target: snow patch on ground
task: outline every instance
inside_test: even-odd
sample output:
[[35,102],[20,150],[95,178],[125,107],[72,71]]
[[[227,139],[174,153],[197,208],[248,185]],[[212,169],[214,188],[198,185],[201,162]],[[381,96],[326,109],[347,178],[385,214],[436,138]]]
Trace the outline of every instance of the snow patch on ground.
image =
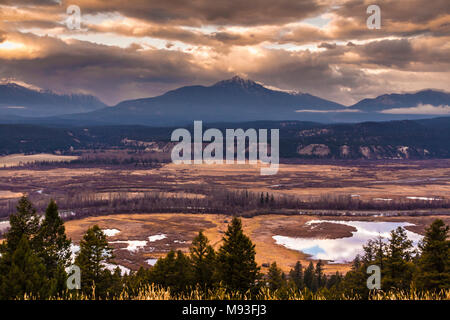
[[437,198],[421,197],[410,196],[405,198],[408,198],[406,199],[417,200],[432,201],[437,200],[441,200]]
[[151,259],[147,259],[146,261],[149,265],[154,266],[156,263],[158,259],[154,258],[149,258]]
[[111,237],[116,235],[120,233],[120,230],[116,229],[103,229],[102,231],[104,232],[106,236]]
[[149,236],[148,238],[150,243],[151,242],[152,242],[165,239],[166,238],[168,237],[164,234],[156,234],[158,235]]
[[130,269],[120,265],[109,263],[105,263],[104,265],[106,268],[107,269],[113,273],[117,267],[120,269],[121,275],[129,274],[131,270]]
[[119,241],[113,241],[108,243],[115,244],[127,244],[128,246],[122,250],[127,250],[131,252],[135,252],[145,247],[147,243],[147,241],[143,240],[144,241],[138,240],[123,240]]

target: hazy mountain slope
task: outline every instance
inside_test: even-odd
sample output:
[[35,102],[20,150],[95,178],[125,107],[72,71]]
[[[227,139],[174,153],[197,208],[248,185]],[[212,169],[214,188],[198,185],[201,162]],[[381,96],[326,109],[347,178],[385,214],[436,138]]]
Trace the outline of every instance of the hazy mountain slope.
[[374,112],[399,108],[411,108],[419,105],[448,106],[450,105],[450,93],[432,90],[424,90],[416,93],[400,94],[385,94],[372,99],[364,99],[353,105],[350,108],[368,112]]
[[50,91],[40,91],[34,90],[12,83],[0,84],[0,114],[12,116],[33,117],[40,117],[76,113],[87,112],[106,107],[107,106],[94,96],[77,94],[65,95],[56,94]]

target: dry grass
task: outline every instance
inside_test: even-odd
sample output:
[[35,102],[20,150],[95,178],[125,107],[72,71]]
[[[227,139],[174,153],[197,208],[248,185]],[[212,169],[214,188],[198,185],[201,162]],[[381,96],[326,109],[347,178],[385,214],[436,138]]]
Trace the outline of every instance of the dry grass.
[[25,154],[13,154],[1,157],[0,158],[0,167],[10,167],[17,166],[28,163],[39,162],[55,162],[70,161],[78,159],[78,156],[69,156],[49,154],[43,154],[23,155]]
[[[141,290],[136,294],[131,297],[125,290],[117,297],[103,298],[103,300],[203,300],[291,300],[358,300],[359,296],[348,296],[344,295],[338,296],[328,297],[320,292],[316,294],[300,292],[295,290],[291,290],[281,298],[276,292],[272,292],[266,288],[261,289],[256,295],[250,296],[249,294],[241,295],[236,293],[228,292],[222,288],[211,290],[205,293],[196,289],[194,289],[187,293],[174,295],[170,290],[153,285],[149,285]],[[369,296],[368,300],[450,300],[450,290],[443,290],[439,292],[420,292],[412,290],[410,291],[391,291],[387,292],[379,291],[375,291]],[[95,299],[95,295],[75,294],[68,293],[63,297],[55,297],[49,299],[51,300],[90,300]],[[25,295],[23,300],[33,300],[33,296]]]
[[[172,249],[187,252],[192,240],[199,231],[203,230],[213,246],[218,250],[223,236],[231,217],[226,215],[210,214],[191,214],[169,213],[165,214],[120,214],[92,217],[66,222],[66,229],[69,236],[77,244],[84,233],[90,226],[97,224],[103,229],[117,229],[122,232],[113,237],[109,237],[109,241],[140,240],[147,240],[150,235],[165,234],[167,238],[153,242],[149,242],[141,251],[131,252],[125,249],[127,244],[114,244],[117,263],[133,270],[137,270],[140,266],[149,267],[145,260],[151,258],[158,258],[166,255],[168,251]],[[315,216],[299,216],[264,215],[251,218],[242,218],[244,231],[256,245],[256,260],[259,265],[276,261],[278,266],[286,273],[294,266],[296,261],[301,261],[304,266],[309,263],[308,255],[276,244],[272,236],[277,235],[290,235],[307,236],[311,229],[304,224],[310,220],[319,218]],[[323,220],[345,220],[378,221],[398,221],[415,223],[415,227],[408,227],[411,231],[423,234],[424,228],[437,218],[442,218],[448,225],[450,221],[450,216],[429,216],[425,217],[328,217],[319,217]],[[332,224],[323,224],[320,237],[332,239],[344,236],[348,230],[342,230],[342,225]],[[325,273],[346,272],[350,269],[350,264],[326,264]],[[314,233],[308,236],[317,237]],[[264,273],[268,270],[263,268]]]

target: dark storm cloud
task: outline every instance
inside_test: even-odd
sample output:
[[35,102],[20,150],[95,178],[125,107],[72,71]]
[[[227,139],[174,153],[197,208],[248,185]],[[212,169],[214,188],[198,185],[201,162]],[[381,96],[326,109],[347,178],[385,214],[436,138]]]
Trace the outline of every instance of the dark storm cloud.
[[158,0],[140,0],[134,1],[112,0],[108,1],[90,0],[76,0],[69,3],[79,5],[83,11],[88,13],[111,12],[120,12],[125,16],[139,18],[147,21],[167,24],[198,25],[212,24],[219,25],[246,25],[277,24],[297,21],[320,13],[325,10],[324,1],[312,0],[280,0],[276,1],[270,0],[255,0],[251,1],[235,0],[220,1],[202,0],[193,0],[188,2],[181,0],[162,1]]
[[394,67],[401,68],[416,60],[415,57],[416,54],[410,42],[405,39],[400,40],[387,40],[371,42],[363,46],[360,46],[358,52],[366,62],[388,67]]
[[[397,35],[410,36],[422,34],[431,34],[435,36],[447,36],[450,32],[450,2],[447,0],[437,0],[433,1],[425,0],[411,0],[407,1],[391,0],[387,0],[375,2],[371,0],[359,1],[361,0],[352,0],[348,1],[342,1],[332,12],[337,15],[337,19],[334,23],[337,29],[336,35],[344,37],[365,37],[370,38],[376,35]],[[381,12],[381,29],[376,31],[370,30],[366,27],[366,22],[368,15],[365,10],[372,4],[379,5]]]
[[334,43],[322,43],[317,47],[320,48],[330,49],[334,49],[336,48],[336,44]]
[[363,0],[352,0],[348,1],[342,1],[335,10],[338,15],[344,17],[350,17],[364,22],[367,16],[366,12],[366,8],[370,5],[376,4],[380,7],[382,15],[382,19],[391,22],[408,22],[421,24],[437,18],[440,16],[448,15],[450,7],[450,4],[448,0],[410,0],[406,1],[398,0],[385,0],[381,1]]
[[450,64],[450,47],[446,46],[441,46],[441,40],[448,42],[450,38],[440,39],[423,39],[420,38],[411,40],[404,39],[392,40],[373,41],[358,47],[353,51],[358,53],[361,58],[360,62],[365,63],[374,64],[381,67],[388,67],[403,70],[413,70],[417,65],[426,66],[422,71],[426,70],[431,71],[436,70],[432,66],[439,66],[437,70],[442,71],[440,65]]

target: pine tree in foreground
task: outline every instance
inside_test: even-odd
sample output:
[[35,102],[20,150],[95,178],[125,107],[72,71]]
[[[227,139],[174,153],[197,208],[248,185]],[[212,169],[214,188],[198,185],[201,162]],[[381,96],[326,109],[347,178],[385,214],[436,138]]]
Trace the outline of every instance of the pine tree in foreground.
[[193,239],[191,248],[190,249],[190,258],[192,262],[193,270],[193,279],[195,283],[199,285],[202,289],[212,288],[216,271],[216,254],[212,246],[209,244],[208,239],[201,230],[198,235]]
[[448,238],[449,226],[446,226],[442,220],[437,219],[427,228],[425,236],[420,246],[422,252],[418,262],[418,270],[415,279],[417,287],[423,290],[431,290],[450,289],[450,241]]
[[75,260],[75,264],[80,268],[81,274],[81,288],[84,293],[91,294],[95,287],[95,295],[101,297],[106,295],[109,286],[108,279],[110,276],[110,272],[106,269],[105,264],[110,263],[113,258],[112,249],[109,245],[105,235],[98,225],[95,225],[88,229],[80,243],[80,250]]
[[325,286],[326,284],[327,279],[325,274],[324,273],[324,265],[322,261],[323,260],[319,260],[316,265],[315,272],[315,277],[317,280],[317,287],[320,288]]
[[71,261],[71,254],[70,247],[71,241],[67,238],[63,220],[59,217],[58,208],[54,200],[51,200],[46,210],[45,216],[39,231],[36,237],[38,250],[38,255],[41,257],[46,268],[48,277],[58,279],[57,290],[60,292],[65,289],[66,283],[66,275],[65,268],[68,267]]
[[295,284],[295,286],[298,290],[302,290],[304,286],[303,272],[303,268],[301,262],[299,261],[297,261],[294,267],[289,273],[289,277],[291,281]]
[[55,294],[55,280],[49,280],[46,275],[46,269],[40,258],[31,249],[29,241],[26,235],[23,235],[16,249],[11,257],[11,263],[6,273],[0,275],[0,298],[3,299],[24,298],[24,295],[31,295],[40,299],[44,299]]
[[[26,275],[21,275],[20,272],[35,273],[30,271],[31,267],[27,267],[21,259],[25,259],[36,262],[36,268],[40,268],[40,260],[36,255],[34,250],[37,246],[36,241],[36,236],[39,230],[39,218],[34,208],[29,200],[24,196],[19,200],[16,213],[10,215],[10,228],[5,236],[5,240],[0,246],[0,298],[6,299],[29,292],[24,290],[30,290],[35,287],[32,280],[28,286],[21,284],[22,279],[26,279]],[[45,265],[43,270],[45,271]],[[42,294],[45,292],[39,292]]]
[[165,288],[170,288],[170,290],[176,294],[179,294],[186,291],[193,286],[193,277],[192,266],[187,256],[180,250],[176,252],[171,250],[166,257],[158,259],[155,265],[150,269],[149,276],[150,282],[161,286]]
[[402,227],[399,227],[391,232],[389,242],[387,246],[387,256],[385,260],[382,277],[382,289],[387,290],[394,288],[403,290],[407,290],[409,288],[412,278],[414,265],[412,263],[412,250],[413,248],[412,241],[408,239],[406,232]]
[[217,261],[219,280],[225,285],[228,290],[237,291],[243,293],[256,287],[257,281],[260,277],[259,269],[255,259],[255,246],[247,236],[243,232],[241,220],[235,216],[230,223],[223,239],[223,243],[218,252]]
[[304,284],[309,290],[313,290],[314,285],[315,281],[315,269],[312,261],[311,261],[306,269],[305,268],[304,275]]
[[4,254],[8,252],[12,255],[18,246],[23,236],[26,236],[29,241],[32,248],[36,248],[36,236],[39,230],[40,225],[39,218],[34,207],[27,197],[23,196],[18,203],[16,213],[12,214],[9,219],[10,223],[10,227],[6,235],[6,242],[0,246],[0,253]]
[[273,262],[270,266],[268,271],[267,278],[268,286],[270,290],[275,291],[281,289],[285,284],[283,273],[281,269],[277,266],[276,262]]

